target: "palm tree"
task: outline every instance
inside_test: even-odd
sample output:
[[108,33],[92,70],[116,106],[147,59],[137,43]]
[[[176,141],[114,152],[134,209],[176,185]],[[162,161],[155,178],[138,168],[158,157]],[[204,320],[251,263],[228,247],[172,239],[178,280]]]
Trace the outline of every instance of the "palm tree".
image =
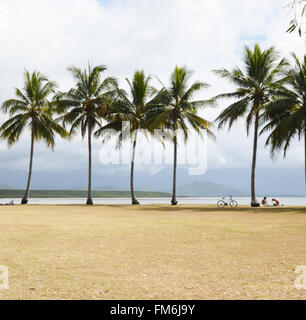
[[176,190],[177,156],[177,130],[180,129],[183,131],[185,143],[187,141],[189,134],[188,124],[199,134],[201,135],[201,130],[205,131],[208,135],[214,137],[213,133],[210,130],[212,124],[198,115],[198,110],[203,107],[214,106],[214,100],[193,100],[195,94],[199,92],[202,89],[209,86],[205,83],[197,81],[190,86],[188,84],[192,73],[184,67],[180,68],[176,66],[170,78],[170,85],[168,88],[164,85],[148,110],[146,119],[147,125],[151,130],[159,128],[172,130],[172,140],[174,148],[173,179],[173,187],[171,205],[177,205]]
[[[127,79],[126,80],[129,86],[130,96],[123,90],[117,90],[117,99],[113,99],[107,114],[108,124],[96,131],[95,135],[100,136],[106,133],[110,129],[120,132],[118,138],[118,146],[120,146],[124,138],[131,137],[133,138],[132,153],[130,173],[130,188],[132,204],[136,205],[140,203],[136,198],[134,190],[134,170],[137,139],[137,130],[146,128],[145,118],[147,109],[151,103],[150,98],[154,89],[150,85],[151,76],[145,76],[144,71],[135,71],[132,82]],[[130,133],[126,137],[122,132],[122,121],[128,121],[130,125]]]
[[67,70],[71,72],[76,83],[74,88],[65,93],[61,93],[57,94],[56,101],[58,107],[62,113],[66,113],[61,118],[65,127],[67,123],[71,125],[70,132],[70,136],[80,130],[83,138],[84,138],[87,132],[88,142],[88,195],[86,204],[91,205],[93,204],[91,192],[92,186],[92,148],[91,144],[92,140],[92,135],[96,127],[101,127],[102,125],[101,121],[106,112],[106,108],[108,101],[113,93],[114,93],[118,83],[114,77],[108,77],[103,80],[101,79],[102,73],[106,71],[106,67],[102,65],[92,67],[88,64],[88,68],[83,70],[76,67],[71,67]]
[[67,133],[64,128],[55,122],[52,117],[55,109],[51,102],[48,99],[54,92],[56,86],[55,83],[50,81],[38,72],[33,72],[31,75],[27,70],[25,73],[25,85],[23,90],[17,89],[15,91],[15,98],[7,100],[2,104],[1,108],[4,112],[9,113],[10,117],[0,128],[0,134],[2,139],[7,139],[9,147],[16,143],[25,128],[29,128],[31,132],[31,143],[29,168],[27,184],[24,196],[20,204],[27,204],[29,196],[31,181],[34,150],[34,142],[36,141],[43,140],[47,145],[53,149],[55,144],[55,133],[59,133],[61,137],[66,137]]
[[238,67],[230,71],[226,69],[216,70],[214,72],[223,78],[230,80],[237,88],[234,92],[221,94],[216,97],[216,99],[226,98],[233,99],[239,99],[230,105],[220,114],[216,120],[219,124],[219,128],[223,128],[227,123],[229,130],[237,119],[246,117],[247,134],[248,136],[251,125],[254,124],[254,134],[251,179],[251,206],[255,207],[260,206],[256,198],[255,181],[257,150],[258,140],[259,120],[263,113],[263,105],[268,102],[271,96],[281,82],[280,76],[284,68],[287,64],[284,58],[278,62],[279,57],[273,46],[263,52],[257,43],[252,51],[246,46],[244,57],[245,73]]
[[284,150],[284,156],[286,156],[287,151],[293,139],[298,137],[299,141],[303,136],[304,140],[305,174],[305,184],[306,182],[306,55],[304,55],[303,61],[299,61],[296,55],[292,53],[295,63],[295,67],[290,69],[287,74],[285,81],[286,86],[282,86],[282,88],[276,92],[274,99],[265,106],[265,120],[269,121],[267,125],[263,128],[262,133],[268,131],[272,130],[266,142],[266,145],[271,145],[271,151],[272,157],[278,151],[282,149]]

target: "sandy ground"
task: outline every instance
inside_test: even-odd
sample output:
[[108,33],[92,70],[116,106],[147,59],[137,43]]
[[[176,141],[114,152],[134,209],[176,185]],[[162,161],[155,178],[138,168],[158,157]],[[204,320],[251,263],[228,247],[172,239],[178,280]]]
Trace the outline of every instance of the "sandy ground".
[[298,275],[294,273],[296,266],[306,265],[306,208],[224,209],[218,209],[214,206],[182,205],[175,207],[165,205],[131,206],[125,205],[103,206],[29,206],[0,206],[0,265],[9,266],[9,290],[0,290],[0,299],[306,299],[306,289],[295,289],[294,281]]

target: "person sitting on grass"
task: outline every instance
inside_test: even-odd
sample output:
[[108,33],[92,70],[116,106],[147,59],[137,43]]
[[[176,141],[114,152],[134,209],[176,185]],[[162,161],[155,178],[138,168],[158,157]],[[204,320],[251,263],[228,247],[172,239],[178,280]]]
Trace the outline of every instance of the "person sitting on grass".
[[275,207],[281,206],[280,205],[280,203],[277,199],[273,198],[272,200],[274,208]]
[[261,205],[265,207],[268,207],[269,206],[267,201],[267,197],[265,196],[261,202]]

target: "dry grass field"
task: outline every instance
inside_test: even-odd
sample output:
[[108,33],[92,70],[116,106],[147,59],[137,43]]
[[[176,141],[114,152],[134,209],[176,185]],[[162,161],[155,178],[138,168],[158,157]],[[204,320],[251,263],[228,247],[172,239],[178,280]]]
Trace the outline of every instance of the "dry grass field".
[[271,208],[253,209],[241,207],[235,210],[229,209],[217,209],[213,206],[181,205],[174,207],[165,205],[132,207],[127,205],[101,206],[29,206],[0,206],[0,265],[8,265],[10,276],[10,289],[0,291],[0,299],[306,299],[306,289],[297,290],[294,286],[294,281],[297,276],[294,272],[297,265],[306,265],[306,208]]

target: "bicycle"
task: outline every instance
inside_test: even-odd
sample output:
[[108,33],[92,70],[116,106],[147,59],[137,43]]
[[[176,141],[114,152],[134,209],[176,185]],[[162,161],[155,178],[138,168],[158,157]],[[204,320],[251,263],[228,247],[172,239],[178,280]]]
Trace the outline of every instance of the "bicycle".
[[230,196],[230,201],[228,202],[227,203],[224,196],[222,199],[217,202],[217,206],[220,208],[223,208],[229,206],[232,208],[237,208],[238,206],[238,202],[236,200],[232,199],[232,196]]

